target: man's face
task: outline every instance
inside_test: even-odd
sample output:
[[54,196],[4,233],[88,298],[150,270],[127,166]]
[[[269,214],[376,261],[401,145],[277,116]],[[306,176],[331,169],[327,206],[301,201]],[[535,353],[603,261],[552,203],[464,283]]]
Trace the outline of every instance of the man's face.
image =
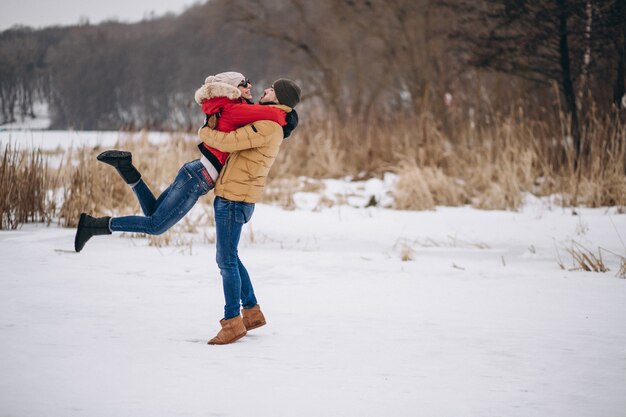
[[260,100],[261,103],[278,103],[278,98],[277,100],[276,95],[273,87],[271,87],[264,90],[264,93]]
[[246,82],[245,85],[239,85],[238,88],[240,90],[241,94],[242,97],[248,100],[252,100],[251,90],[251,86],[250,82]]

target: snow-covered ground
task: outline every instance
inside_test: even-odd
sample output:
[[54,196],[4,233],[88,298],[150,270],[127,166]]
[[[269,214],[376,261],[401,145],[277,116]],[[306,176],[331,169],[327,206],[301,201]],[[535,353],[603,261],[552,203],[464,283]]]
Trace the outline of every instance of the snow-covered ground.
[[8,131],[24,131],[48,129],[51,123],[48,104],[44,102],[35,102],[33,110],[35,115],[35,118],[19,115],[16,116],[17,120],[12,123],[0,124],[0,132],[7,130]]
[[[198,240],[191,246],[150,247],[145,239],[114,236],[94,237],[80,254],[73,253],[74,230],[29,224],[16,231],[0,231],[0,416],[157,416],[328,416],[529,417],[613,417],[626,415],[626,281],[615,276],[620,267],[620,258],[603,252],[609,273],[593,273],[559,268],[559,259],[570,269],[573,259],[566,251],[573,239],[597,253],[597,246],[625,255],[626,216],[611,209],[579,209],[579,216],[531,196],[520,212],[482,211],[464,207],[422,212],[397,211],[378,207],[358,208],[342,205],[321,209],[310,194],[294,196],[301,208],[291,211],[260,203],[244,232],[239,254],[249,270],[268,323],[232,345],[211,347],[205,343],[217,333],[224,303],[214,245]],[[360,189],[377,193],[388,180],[364,184]],[[195,233],[210,236],[213,229],[209,226]],[[327,189],[342,189],[341,182],[331,182]]]

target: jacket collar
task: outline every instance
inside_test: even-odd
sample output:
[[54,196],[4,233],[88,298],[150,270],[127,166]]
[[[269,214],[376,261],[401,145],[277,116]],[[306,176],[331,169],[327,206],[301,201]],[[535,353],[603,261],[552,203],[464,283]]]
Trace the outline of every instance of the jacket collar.
[[278,108],[281,110],[285,111],[286,113],[290,113],[292,110],[292,108],[288,106],[280,104],[269,104],[270,106]]
[[273,102],[260,102],[259,100],[258,104],[261,105],[265,105],[275,107],[280,109],[286,112],[287,113],[291,112],[293,110],[291,107]]

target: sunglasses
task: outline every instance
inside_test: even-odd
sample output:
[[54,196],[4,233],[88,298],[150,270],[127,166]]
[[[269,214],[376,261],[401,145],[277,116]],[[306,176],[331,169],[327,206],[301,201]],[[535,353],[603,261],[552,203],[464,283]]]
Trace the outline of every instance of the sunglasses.
[[238,84],[238,87],[246,87],[250,84],[251,86],[251,81],[248,79],[246,78]]

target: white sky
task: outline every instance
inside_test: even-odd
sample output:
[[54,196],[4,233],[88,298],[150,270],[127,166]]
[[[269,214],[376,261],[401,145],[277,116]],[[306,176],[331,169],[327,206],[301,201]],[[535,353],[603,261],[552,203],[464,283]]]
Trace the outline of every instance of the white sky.
[[80,19],[84,17],[88,18],[90,23],[95,24],[108,19],[115,18],[120,21],[127,22],[133,22],[149,16],[153,12],[158,16],[168,12],[179,13],[199,0],[50,0],[0,0],[0,31],[7,29],[16,24],[21,24],[39,28],[54,25],[69,25],[78,23]]

